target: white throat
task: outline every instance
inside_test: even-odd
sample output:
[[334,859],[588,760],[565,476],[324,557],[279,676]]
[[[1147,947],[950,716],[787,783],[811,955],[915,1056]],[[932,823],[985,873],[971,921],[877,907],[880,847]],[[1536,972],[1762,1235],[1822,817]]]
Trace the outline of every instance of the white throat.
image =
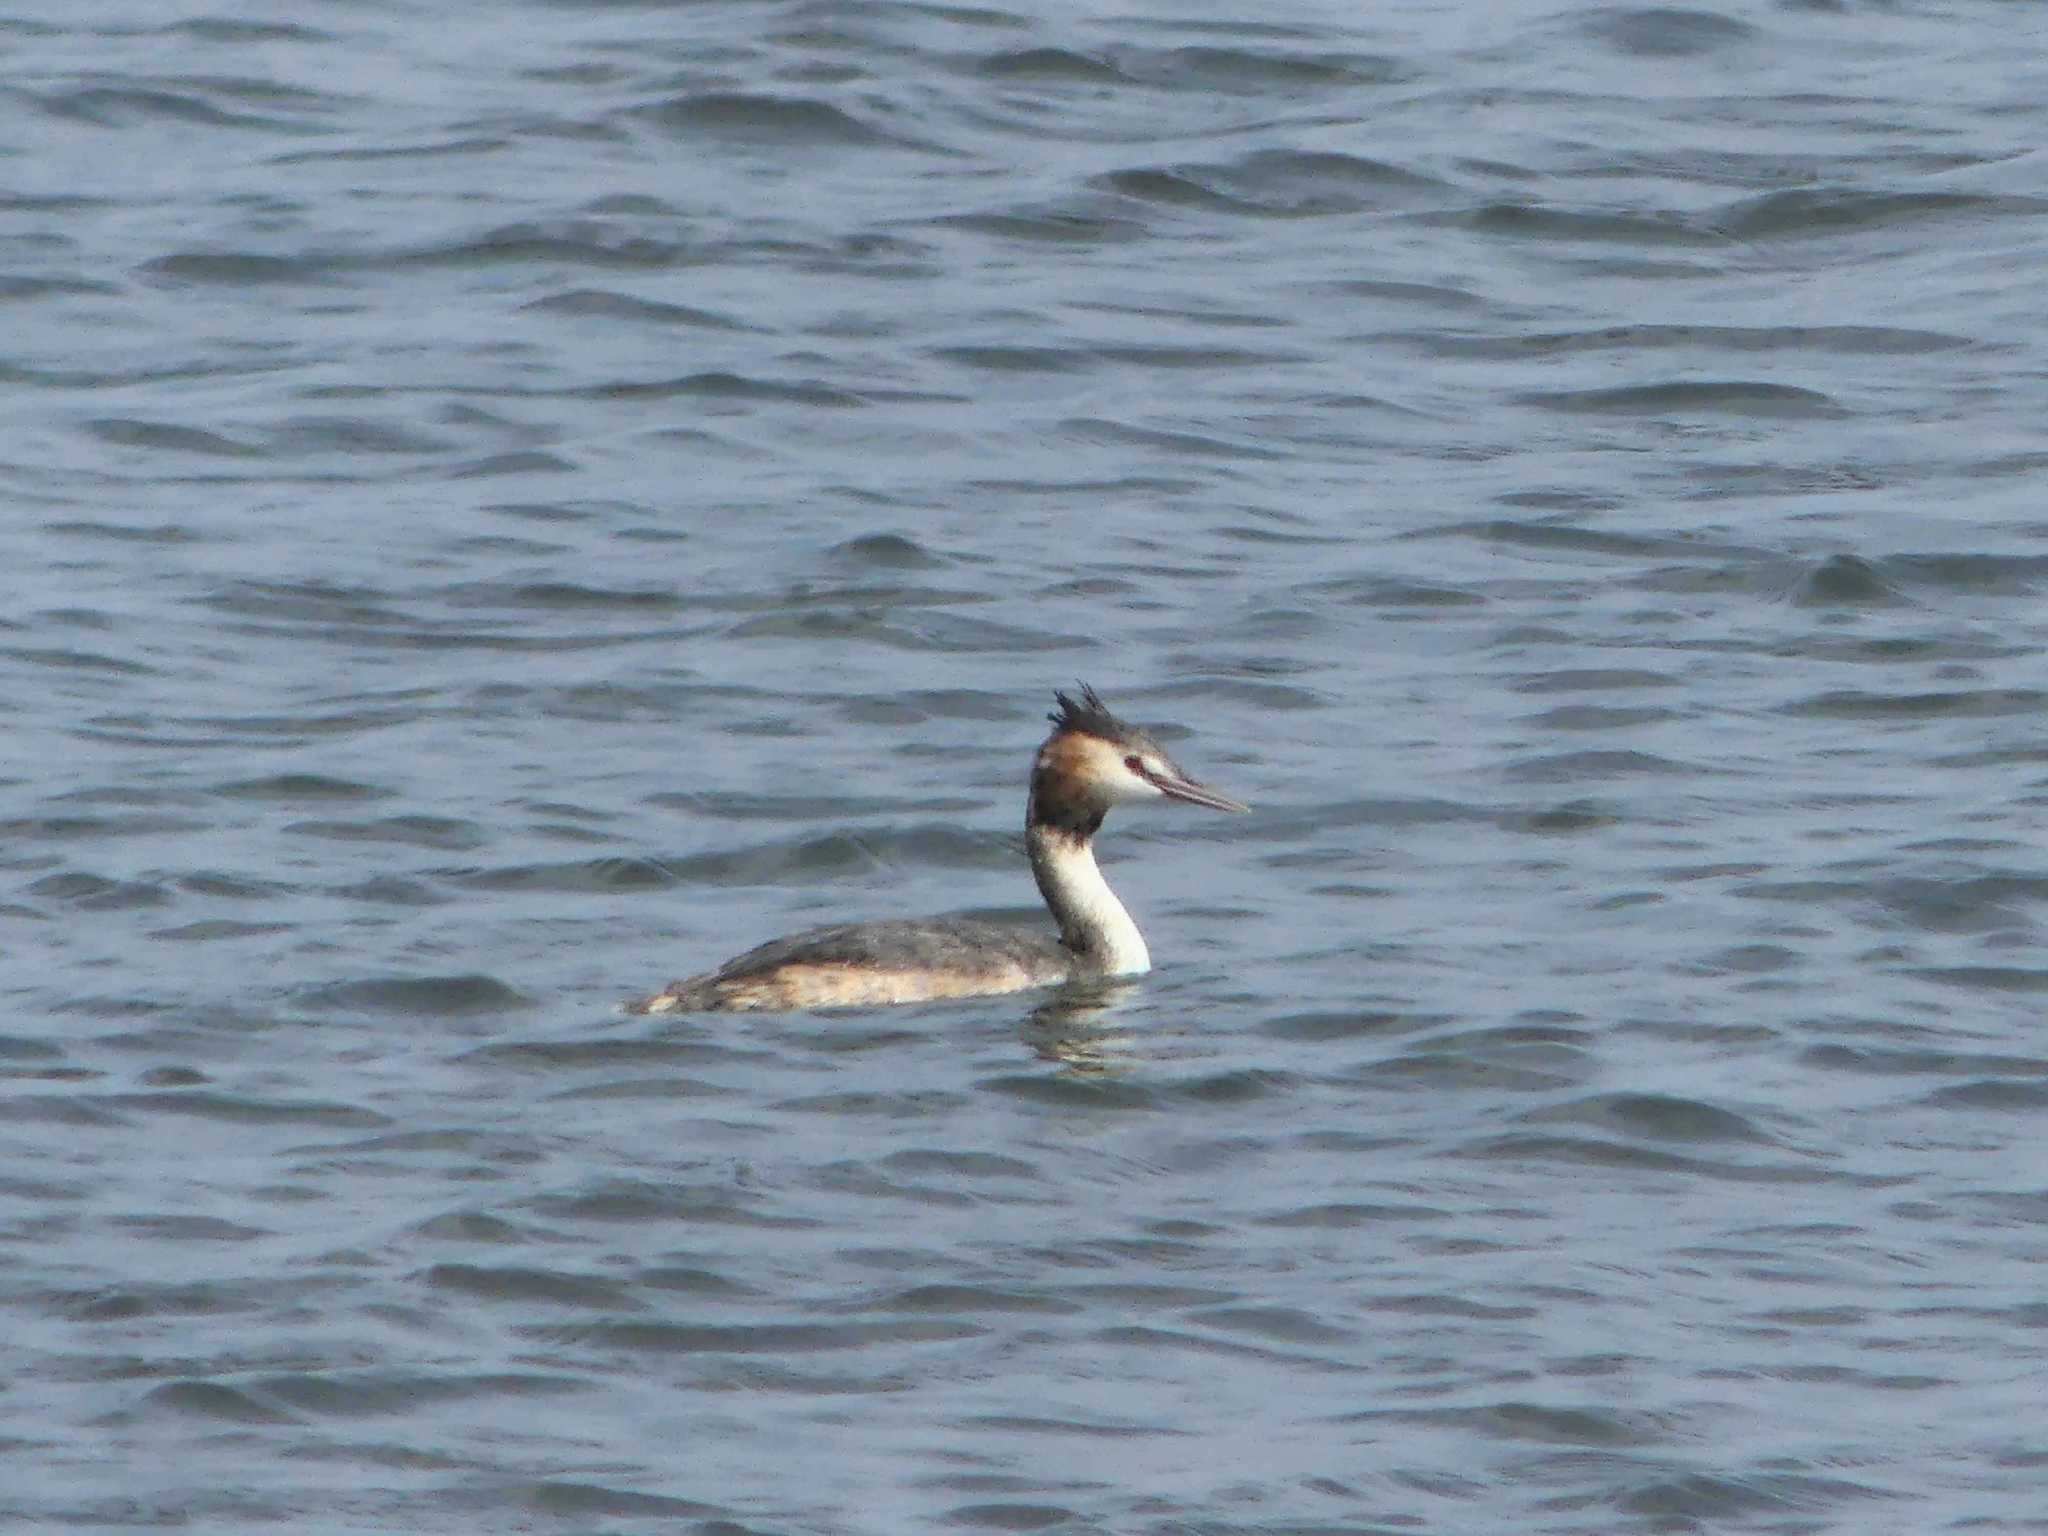
[[1062,939],[1088,970],[1108,975],[1140,974],[1150,970],[1149,952],[1139,929],[1099,871],[1088,839],[1034,824],[1027,829],[1029,855],[1036,882],[1061,931]]

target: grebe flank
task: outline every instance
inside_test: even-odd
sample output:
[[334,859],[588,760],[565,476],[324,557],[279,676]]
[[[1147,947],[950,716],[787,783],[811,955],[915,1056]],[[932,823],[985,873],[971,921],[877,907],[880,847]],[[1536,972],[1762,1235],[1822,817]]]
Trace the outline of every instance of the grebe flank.
[[809,930],[757,947],[710,972],[680,981],[626,1006],[634,1013],[781,1010],[889,1004],[1006,993],[1083,978],[1142,974],[1150,969],[1150,954],[1139,929],[1099,872],[1091,842],[1112,806],[1167,799],[1237,813],[1249,807],[1190,778],[1151,736],[1112,715],[1094,690],[1083,685],[1080,701],[1058,692],[1052,731],[1033,761],[1026,815],[1026,844],[1036,884],[1058,927],[1058,938],[965,919],[898,920],[837,925]]

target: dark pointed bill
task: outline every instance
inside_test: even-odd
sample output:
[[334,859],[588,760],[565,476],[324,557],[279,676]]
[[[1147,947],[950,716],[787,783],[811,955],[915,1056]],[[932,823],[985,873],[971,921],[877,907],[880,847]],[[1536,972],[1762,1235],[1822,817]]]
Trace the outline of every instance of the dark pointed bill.
[[1249,812],[1249,806],[1191,779],[1173,773],[1149,774],[1145,776],[1165,796],[1192,804],[1222,811],[1237,812]]

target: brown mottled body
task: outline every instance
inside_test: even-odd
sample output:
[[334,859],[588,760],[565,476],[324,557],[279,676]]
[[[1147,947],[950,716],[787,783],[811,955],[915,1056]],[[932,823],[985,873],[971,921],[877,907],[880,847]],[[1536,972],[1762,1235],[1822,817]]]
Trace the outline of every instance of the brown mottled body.
[[1074,973],[1076,957],[1051,938],[987,923],[957,919],[837,925],[796,934],[740,955],[712,973],[684,980],[627,1006],[635,1013],[783,1010],[905,1003],[975,995],[995,995],[1063,982]]

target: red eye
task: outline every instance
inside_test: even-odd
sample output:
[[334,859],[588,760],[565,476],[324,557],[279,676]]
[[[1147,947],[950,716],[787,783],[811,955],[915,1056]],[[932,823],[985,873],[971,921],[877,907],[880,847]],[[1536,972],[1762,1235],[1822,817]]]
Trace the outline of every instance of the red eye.
[[1135,755],[1125,757],[1124,766],[1134,773],[1143,774],[1143,765],[1141,759]]

